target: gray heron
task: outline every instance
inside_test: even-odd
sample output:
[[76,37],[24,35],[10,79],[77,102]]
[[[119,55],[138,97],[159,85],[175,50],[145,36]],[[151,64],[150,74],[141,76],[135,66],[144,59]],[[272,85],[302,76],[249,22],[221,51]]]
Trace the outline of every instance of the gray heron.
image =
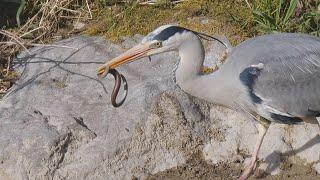
[[136,46],[98,68],[98,77],[105,77],[109,71],[116,68],[121,65],[145,57],[169,51],[177,51],[180,57],[180,61],[175,73],[176,79],[176,83],[187,93],[194,96],[216,104],[221,105],[250,114],[257,121],[258,137],[251,159],[251,163],[246,167],[240,179],[246,179],[255,171],[259,151],[265,135],[271,123],[296,124],[304,122],[318,124],[316,117],[320,116],[320,38],[304,34],[288,33],[281,33],[261,36],[250,39],[238,45],[229,53],[227,58],[223,65],[213,73],[208,75],[202,73],[203,66],[205,55],[204,49],[201,39],[216,39],[208,35],[177,26],[167,25],[158,28],[149,34]]

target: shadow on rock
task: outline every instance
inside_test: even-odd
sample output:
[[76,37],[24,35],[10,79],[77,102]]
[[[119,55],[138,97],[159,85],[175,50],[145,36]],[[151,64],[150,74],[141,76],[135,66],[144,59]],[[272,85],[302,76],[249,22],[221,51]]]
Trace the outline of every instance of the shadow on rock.
[[282,153],[278,151],[275,151],[269,155],[265,158],[266,162],[271,162],[268,166],[266,170],[268,171],[266,172],[271,172],[275,170],[280,166],[281,162],[280,158],[278,157],[284,157],[281,159],[288,157],[293,156],[315,145],[320,143],[320,136],[318,135],[317,135],[311,139],[302,146],[299,148],[295,149]]

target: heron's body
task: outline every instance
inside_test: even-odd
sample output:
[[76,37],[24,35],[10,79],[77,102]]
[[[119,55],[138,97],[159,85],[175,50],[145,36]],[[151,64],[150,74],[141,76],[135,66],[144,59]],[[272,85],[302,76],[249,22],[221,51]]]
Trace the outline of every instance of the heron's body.
[[108,70],[116,67],[126,62],[130,62],[139,58],[168,51],[179,51],[180,62],[176,72],[176,82],[184,91],[192,95],[214,103],[230,107],[234,109],[240,110],[251,115],[258,120],[258,124],[259,136],[252,157],[252,161],[246,169],[240,179],[246,179],[255,170],[258,153],[267,130],[271,122],[290,124],[294,124],[302,122],[318,123],[315,117],[320,116],[320,38],[302,34],[292,34],[286,33],[261,36],[247,40],[234,48],[228,56],[225,62],[218,70],[211,74],[207,75],[202,73],[204,58],[204,48],[200,39],[210,38],[221,41],[210,36],[180,27],[174,26],[162,26],[149,34],[140,44],[118,57],[108,62],[99,69],[99,76],[105,76]]
[[[268,120],[280,123],[293,124],[303,121],[316,123],[315,117],[320,115],[320,38],[302,34],[295,34],[283,33],[279,34],[261,36],[256,38],[250,39],[235,47],[229,55],[226,61],[219,70],[212,74],[205,76],[199,76],[195,75],[195,78],[185,78],[190,82],[190,86],[186,87],[185,82],[178,82],[182,88],[197,96],[212,102],[248,112],[252,114],[258,114]],[[195,83],[215,83],[202,88],[195,86]],[[186,77],[183,73],[190,73],[194,71],[186,70],[181,72],[177,71],[177,76]],[[199,68],[195,64],[195,68],[199,74],[200,72]],[[200,56],[194,60],[195,61],[202,58]],[[183,56],[181,61],[184,61]]]

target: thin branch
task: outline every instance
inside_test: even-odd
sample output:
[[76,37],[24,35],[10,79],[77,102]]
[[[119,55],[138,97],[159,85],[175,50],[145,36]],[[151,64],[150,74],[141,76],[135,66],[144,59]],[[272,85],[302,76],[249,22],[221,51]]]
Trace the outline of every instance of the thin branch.
[[69,9],[62,7],[58,7],[58,9],[70,12],[74,13],[78,13],[77,14],[81,12],[75,10]]
[[32,43],[28,44],[25,44],[29,46],[40,47],[51,47],[62,48],[66,48],[70,49],[79,50],[79,48],[68,46],[64,45],[60,45],[48,44],[41,44]]
[[189,1],[187,0],[178,0],[171,3],[174,4],[178,4],[179,3]]
[[247,1],[249,0],[245,0],[246,3],[249,8],[252,9],[252,8],[249,2]]
[[7,65],[6,74],[5,76],[8,76],[10,71],[9,72],[11,65],[11,57],[9,57],[7,61]]
[[68,19],[89,19],[85,17],[74,16],[60,16],[60,17]]
[[44,28],[45,27],[42,26],[38,27],[23,34],[18,37],[21,38],[31,33],[40,29]]
[[0,30],[0,34],[1,34],[8,37],[12,39],[24,49],[30,54],[30,51],[25,47],[21,41],[21,38],[17,37],[12,33],[8,31],[2,30]]
[[86,0],[86,3],[89,14],[90,18],[88,19],[92,19],[93,18],[90,6],[89,5],[88,0]]
[[[66,48],[70,49],[79,50],[78,48],[69,46],[62,45],[48,44],[44,44],[30,43],[26,43],[23,45],[27,46],[40,47],[53,47],[62,48]],[[6,42],[0,42],[0,44],[15,45],[18,43],[12,41],[8,41]]]
[[[156,5],[160,3],[154,0],[150,0],[148,1],[138,3],[141,5]],[[169,2],[174,5],[182,2],[189,1],[187,0],[175,0],[177,1]]]

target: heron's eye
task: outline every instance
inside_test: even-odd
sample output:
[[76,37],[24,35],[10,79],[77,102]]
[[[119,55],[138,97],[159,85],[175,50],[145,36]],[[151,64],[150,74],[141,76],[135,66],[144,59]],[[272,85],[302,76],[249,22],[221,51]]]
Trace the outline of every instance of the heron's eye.
[[159,41],[154,43],[151,45],[151,48],[158,48],[162,47],[162,42]]

